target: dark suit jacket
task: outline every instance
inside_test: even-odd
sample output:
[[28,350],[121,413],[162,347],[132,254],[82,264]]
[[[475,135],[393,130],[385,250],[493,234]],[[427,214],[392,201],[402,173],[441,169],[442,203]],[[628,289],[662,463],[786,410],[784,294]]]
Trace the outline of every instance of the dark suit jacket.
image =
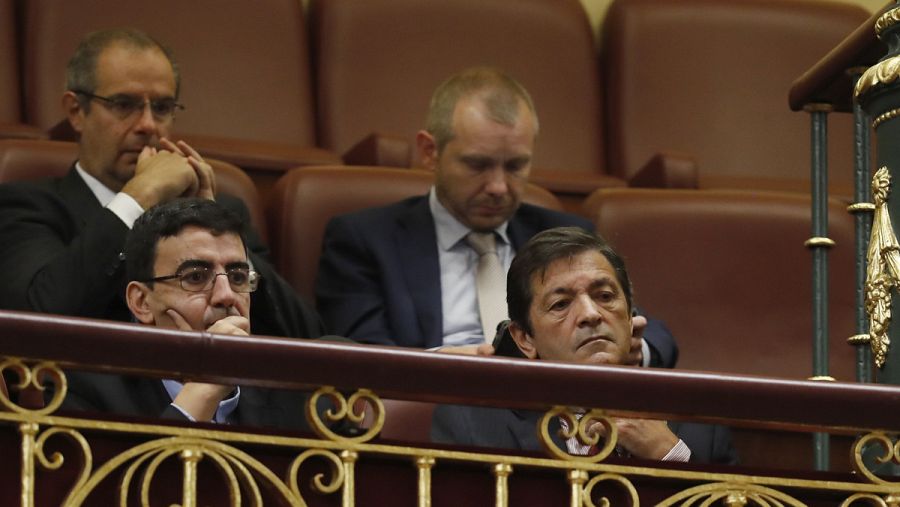
[[[185,421],[185,416],[171,405],[171,400],[161,381],[156,379],[86,372],[66,371],[69,390],[60,410],[85,411],[143,417],[157,417]],[[229,423],[252,426],[261,426],[295,430],[309,429],[304,416],[307,395],[296,391],[242,387],[237,407],[229,419]],[[52,392],[47,395],[52,397]]]
[[[4,282],[0,288],[0,308],[22,310],[123,321],[129,321],[131,316],[124,302],[125,274],[122,252],[128,229],[116,215],[102,206],[73,167],[65,177],[38,182],[19,182],[0,185],[0,272],[4,273]],[[298,298],[291,288],[275,271],[267,259],[268,253],[258,236],[248,227],[246,238],[251,261],[262,276],[261,286],[251,297],[253,334],[298,337],[319,337],[322,333],[322,326],[316,314]],[[241,201],[229,196],[218,196],[217,200],[249,222],[248,212]]]
[[[537,434],[537,425],[542,415],[536,412],[482,407],[443,405],[434,410],[431,434],[433,442],[472,446],[535,451],[542,450]],[[691,449],[691,463],[722,463],[733,464],[737,462],[737,455],[731,443],[730,431],[723,426],[681,422],[669,423],[670,428]],[[559,422],[556,418],[550,425],[550,433],[559,449],[566,450],[565,444],[559,436]]]
[[[443,332],[439,258],[435,227],[426,195],[407,199],[389,206],[370,209],[334,218],[327,226],[316,284],[317,307],[329,331],[365,343],[425,348],[442,346]],[[513,247],[518,250],[534,235],[541,231],[558,226],[577,226],[593,232],[593,224],[584,218],[523,203],[509,222],[507,231]],[[677,359],[677,348],[671,334],[659,321],[652,321],[645,332],[645,339],[653,350],[652,365],[673,367]]]

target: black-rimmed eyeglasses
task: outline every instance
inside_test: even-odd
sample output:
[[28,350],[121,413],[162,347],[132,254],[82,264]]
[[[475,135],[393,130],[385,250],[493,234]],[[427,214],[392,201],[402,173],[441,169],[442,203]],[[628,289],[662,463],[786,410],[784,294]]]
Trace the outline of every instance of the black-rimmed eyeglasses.
[[117,94],[110,96],[102,96],[79,90],[72,90],[72,92],[90,99],[101,101],[109,111],[121,119],[126,119],[144,110],[145,106],[149,103],[151,112],[155,119],[162,122],[174,119],[176,111],[186,109],[183,105],[179,103],[173,98],[165,98],[148,100],[134,95],[124,94]]
[[217,273],[211,268],[198,266],[188,268],[174,274],[143,280],[144,283],[169,281],[177,279],[184,290],[191,292],[200,292],[209,291],[213,286],[218,276],[226,276],[232,291],[240,293],[253,293],[257,288],[261,276],[255,271],[244,268],[232,268],[223,273]]

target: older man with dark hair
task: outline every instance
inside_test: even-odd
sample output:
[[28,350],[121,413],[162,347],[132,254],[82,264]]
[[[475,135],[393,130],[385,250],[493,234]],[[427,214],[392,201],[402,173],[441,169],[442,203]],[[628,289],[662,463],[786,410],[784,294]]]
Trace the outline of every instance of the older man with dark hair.
[[[632,330],[632,290],[624,262],[604,240],[579,228],[555,228],[537,234],[519,251],[508,273],[507,292],[510,319],[508,339],[513,340],[517,354],[529,359],[600,365],[627,365]],[[736,460],[728,430],[723,427],[689,423],[668,423],[656,420],[625,418],[615,418],[620,451],[636,457],[676,461],[719,462],[731,463]],[[536,427],[541,414],[525,411],[457,406],[440,406],[435,411],[432,438],[438,442],[530,450],[539,450]],[[584,454],[588,449],[575,441],[558,442],[574,454]],[[565,422],[556,421],[557,428]]]

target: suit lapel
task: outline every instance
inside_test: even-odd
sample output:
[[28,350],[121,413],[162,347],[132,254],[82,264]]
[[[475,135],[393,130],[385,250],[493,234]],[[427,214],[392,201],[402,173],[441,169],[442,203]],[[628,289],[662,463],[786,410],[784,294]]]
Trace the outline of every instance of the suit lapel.
[[507,232],[513,247],[517,251],[533,236],[540,231],[534,225],[521,218],[522,209],[521,206],[508,222]]
[[396,244],[407,288],[410,293],[426,348],[440,346],[442,342],[442,305],[440,281],[440,271],[437,242],[433,219],[428,206],[428,199],[426,195],[413,205],[406,214],[402,215],[398,220],[400,226],[394,239]]
[[58,180],[58,191],[61,198],[68,208],[70,216],[75,218],[79,230],[83,229],[92,217],[94,213],[98,213],[103,209],[96,197],[81,177],[77,172],[74,163],[69,172],[64,176]]

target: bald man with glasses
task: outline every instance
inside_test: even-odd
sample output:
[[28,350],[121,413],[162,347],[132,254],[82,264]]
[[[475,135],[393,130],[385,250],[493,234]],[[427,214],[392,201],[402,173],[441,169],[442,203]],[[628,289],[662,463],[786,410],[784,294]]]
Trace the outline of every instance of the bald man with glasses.
[[[238,199],[216,194],[216,178],[209,164],[191,146],[172,137],[177,112],[185,107],[179,103],[180,74],[171,52],[151,37],[133,29],[92,32],[82,40],[67,67],[67,81],[61,104],[71,126],[80,135],[78,157],[68,174],[61,178],[39,182],[22,182],[0,185],[0,267],[7,275],[0,291],[0,308],[31,311],[123,321],[132,318],[123,298],[126,283],[123,250],[126,235],[137,217],[153,206],[181,197],[216,199],[248,222],[249,213]],[[254,329],[257,334],[294,337],[318,337],[323,332],[318,317],[275,272],[267,260],[268,251],[253,231],[247,235],[248,261],[263,275],[261,285],[252,297],[256,315]]]

